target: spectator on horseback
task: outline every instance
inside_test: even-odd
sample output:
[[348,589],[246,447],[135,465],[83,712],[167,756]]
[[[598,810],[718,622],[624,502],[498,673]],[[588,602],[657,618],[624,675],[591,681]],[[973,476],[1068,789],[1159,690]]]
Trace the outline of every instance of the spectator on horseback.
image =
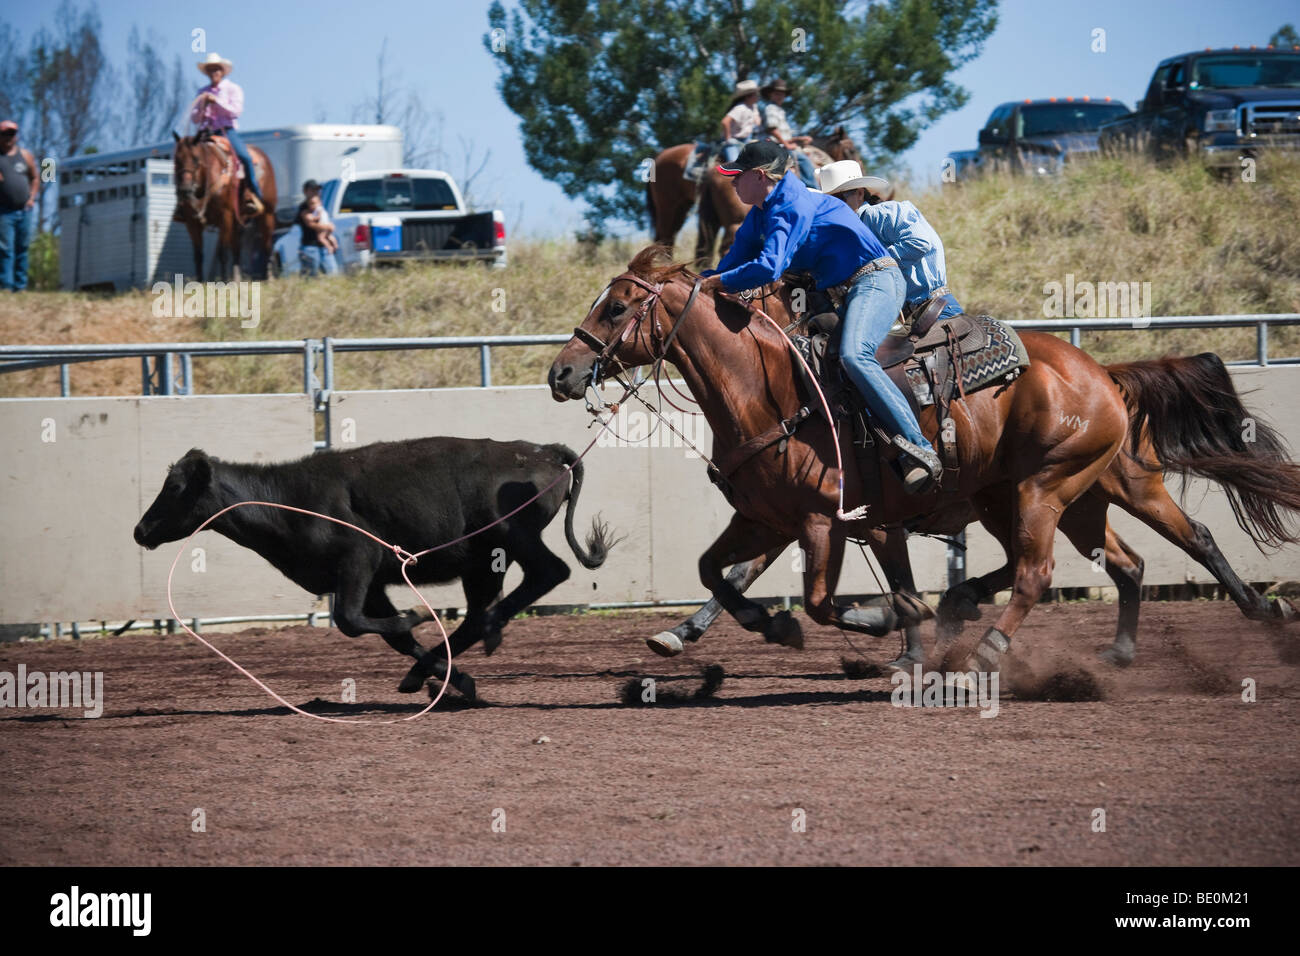
[[757,106],[760,94],[758,84],[752,80],[743,80],[736,84],[729,109],[721,122],[723,141],[723,160],[730,163],[736,159],[744,145],[754,140],[761,128],[762,118]]
[[943,466],[929,441],[925,438],[905,396],[882,369],[875,354],[904,304],[906,284],[897,264],[859,218],[838,199],[810,191],[790,170],[791,156],[781,144],[767,139],[745,145],[734,162],[717,166],[718,173],[730,176],[739,199],[752,207],[737,232],[733,245],[716,270],[707,270],[700,290],[738,292],[775,282],[787,271],[811,272],[818,288],[826,291],[842,314],[840,356],[847,374],[863,396],[875,420],[892,434],[895,446],[916,464],[900,468],[906,491],[919,494],[939,482]]
[[778,78],[761,88],[761,96],[768,101],[762,112],[764,129],[770,139],[777,141],[787,149],[796,163],[799,177],[810,188],[818,188],[814,167],[811,159],[800,147],[812,144],[812,137],[804,135],[794,136],[782,104],[789,96],[790,91],[783,79]]
[[823,193],[837,197],[857,213],[864,223],[899,264],[907,285],[904,318],[913,321],[928,310],[938,319],[959,315],[964,311],[946,285],[946,267],[943,243],[938,234],[912,202],[882,198],[892,197],[894,190],[888,181],[878,177],[864,176],[858,162],[847,160],[827,165],[817,172]]
[[245,145],[236,130],[237,120],[244,108],[244,96],[242,88],[227,78],[233,67],[232,62],[213,52],[196,66],[211,82],[200,90],[192,108],[190,119],[198,129],[225,136],[244,168],[249,190],[246,211],[253,216],[262,211],[262,199],[253,162]]

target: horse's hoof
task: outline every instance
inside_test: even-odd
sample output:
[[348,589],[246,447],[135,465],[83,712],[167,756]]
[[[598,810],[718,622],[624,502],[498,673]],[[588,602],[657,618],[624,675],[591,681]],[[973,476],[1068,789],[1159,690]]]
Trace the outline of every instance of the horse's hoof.
[[892,607],[875,605],[866,607],[858,606],[847,608],[841,611],[839,617],[839,624],[875,637],[882,637],[891,634],[899,624],[898,616]]
[[1289,624],[1300,618],[1300,613],[1292,602],[1285,597],[1277,596],[1270,602],[1272,614],[1272,622],[1282,624]]
[[483,649],[485,656],[491,656],[495,650],[499,647],[502,642],[502,633],[499,631],[494,631],[484,636],[483,641]]
[[918,654],[914,656],[910,653],[906,653],[901,655],[897,658],[884,664],[883,667],[888,670],[896,672],[903,672],[911,674],[914,668],[918,664],[923,664],[923,655]]
[[466,700],[472,702],[477,701],[476,685],[475,681],[469,674],[462,674],[457,682],[454,686]]
[[414,693],[419,691],[424,684],[426,676],[418,665],[407,673],[399,684],[397,689],[401,693]]
[[1099,652],[1100,659],[1109,664],[1122,668],[1130,666],[1135,658],[1135,647],[1118,644],[1113,644]]
[[684,649],[683,641],[675,634],[670,631],[664,631],[646,639],[646,643],[650,650],[663,657],[673,657],[682,653]]
[[964,622],[972,622],[977,620],[981,617],[982,613],[977,602],[963,595],[946,596],[941,600],[938,613],[941,620],[948,620]]
[[771,618],[764,630],[765,641],[800,650],[804,649],[804,640],[800,623],[789,611],[783,610]]

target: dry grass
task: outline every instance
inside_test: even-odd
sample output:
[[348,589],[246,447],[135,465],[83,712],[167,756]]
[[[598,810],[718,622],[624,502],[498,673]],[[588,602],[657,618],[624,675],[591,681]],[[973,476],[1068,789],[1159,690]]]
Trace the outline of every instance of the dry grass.
[[[1193,163],[1156,167],[1134,160],[1099,160],[1078,165],[1054,182],[996,176],[912,197],[944,237],[951,285],[968,309],[1008,318],[1042,318],[1047,281],[1151,282],[1153,315],[1300,311],[1300,162],[1277,160],[1262,168],[1259,183],[1219,182]],[[497,272],[478,265],[390,268],[331,281],[284,280],[263,284],[260,327],[244,330],[235,319],[154,318],[147,290],[105,297],[68,293],[36,293],[0,298],[0,341],[15,343],[119,342],[549,333],[570,332],[606,281],[624,266],[639,245],[614,242],[594,252],[567,241],[513,242],[509,269]],[[479,356],[471,350],[436,352],[349,354],[338,357],[336,387],[343,389],[477,385]],[[1083,346],[1104,362],[1212,350],[1232,361],[1254,355],[1254,328],[1231,331],[1132,331],[1084,334]],[[299,359],[271,358],[201,359],[194,364],[198,392],[298,391],[302,388]],[[73,367],[73,394],[139,394],[138,359]],[[556,348],[547,347],[493,349],[493,381],[498,384],[541,383]],[[57,368],[0,377],[0,396],[58,394]],[[1300,355],[1300,329],[1276,329],[1271,338],[1273,355]],[[692,238],[683,232],[681,254]]]

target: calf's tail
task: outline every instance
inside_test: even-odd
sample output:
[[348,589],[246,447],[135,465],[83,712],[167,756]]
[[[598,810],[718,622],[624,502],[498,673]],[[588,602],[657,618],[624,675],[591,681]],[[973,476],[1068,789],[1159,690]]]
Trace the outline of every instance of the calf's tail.
[[570,448],[562,444],[554,444],[548,447],[557,452],[563,465],[571,471],[571,483],[567,496],[568,500],[564,523],[566,540],[581,564],[588,569],[597,569],[604,563],[609,551],[618,542],[612,539],[608,524],[602,521],[599,514],[594,518],[586,540],[586,551],[582,547],[574,534],[574,515],[584,476],[584,466],[579,456]]

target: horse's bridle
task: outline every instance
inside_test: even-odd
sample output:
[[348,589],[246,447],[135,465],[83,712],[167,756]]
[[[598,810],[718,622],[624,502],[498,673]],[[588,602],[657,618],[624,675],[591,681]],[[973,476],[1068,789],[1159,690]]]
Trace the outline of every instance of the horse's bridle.
[[[592,384],[599,383],[602,366],[606,364],[626,341],[644,318],[653,314],[659,303],[664,286],[663,282],[651,283],[632,273],[628,272],[614,278],[592,305],[593,310],[616,281],[627,280],[644,289],[649,293],[642,301],[639,307],[616,334],[607,342],[579,326],[574,329],[573,336],[597,353],[592,369]],[[669,347],[698,296],[702,278],[697,277],[685,305],[654,359],[657,366],[666,359]],[[653,353],[653,335],[652,331],[651,340]],[[660,327],[656,321],[655,330]]]

